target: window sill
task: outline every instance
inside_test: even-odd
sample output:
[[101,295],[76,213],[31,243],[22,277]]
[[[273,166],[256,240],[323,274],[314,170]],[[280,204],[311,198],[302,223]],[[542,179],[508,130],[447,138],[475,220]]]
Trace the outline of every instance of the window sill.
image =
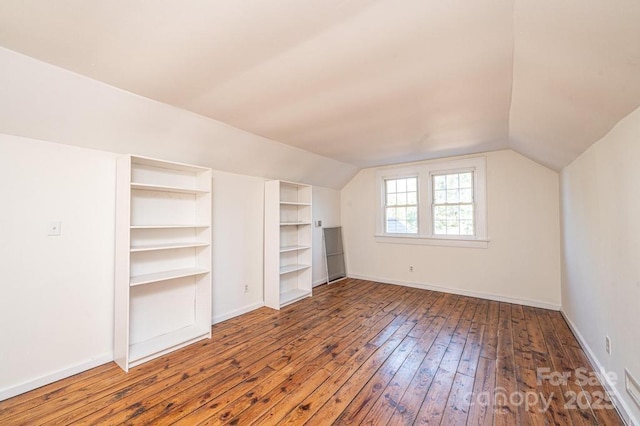
[[452,247],[475,248],[488,248],[490,239],[466,239],[444,238],[422,237],[423,236],[400,235],[395,236],[383,235],[375,235],[375,241],[379,243],[402,244],[424,245]]

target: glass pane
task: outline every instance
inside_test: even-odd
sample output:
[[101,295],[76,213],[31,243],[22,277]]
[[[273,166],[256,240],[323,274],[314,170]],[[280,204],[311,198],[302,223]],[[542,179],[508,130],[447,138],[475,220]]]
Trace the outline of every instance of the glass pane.
[[417,193],[415,192],[411,192],[407,194],[407,204],[412,205],[416,205],[417,203]]
[[460,235],[464,235],[469,236],[474,235],[473,222],[468,220],[461,220],[460,223]]
[[412,192],[418,191],[417,190],[417,178],[408,178],[407,181],[407,191]]
[[456,203],[460,202],[459,199],[459,192],[456,188],[456,190],[452,190],[450,189],[446,191],[447,193],[447,203]]
[[389,194],[387,197],[387,205],[389,206],[393,206],[397,204],[397,197],[395,193],[393,194]]
[[451,175],[446,175],[446,184],[448,189],[454,189],[458,188],[459,184],[458,174],[449,174]]
[[459,228],[459,222],[457,221],[447,221],[447,235],[460,235]]
[[459,176],[459,187],[462,188],[472,188],[472,175],[471,171],[466,173],[461,173]]
[[386,181],[387,189],[387,193],[392,193],[396,192],[396,181],[394,180],[388,180]]
[[386,211],[386,232],[391,233],[393,233],[397,232],[396,208],[387,208]]
[[407,220],[406,225],[408,234],[409,233],[417,233],[418,229],[418,222],[417,207],[411,207],[407,208]]
[[443,220],[436,220],[434,224],[434,234],[439,235],[446,235],[447,228],[446,223],[447,225],[447,222]]
[[447,217],[447,207],[445,206],[435,206],[434,209],[434,218],[437,220],[441,220],[446,221]]
[[439,190],[446,189],[446,176],[444,175],[437,175],[439,176],[434,176],[434,189]]
[[447,206],[446,209],[447,209],[446,216],[448,221],[456,220],[457,222],[459,215],[459,206]]
[[473,202],[473,193],[472,189],[461,189],[460,192],[459,196],[460,196],[459,202],[464,203],[468,203]]
[[398,221],[404,224],[405,221],[406,223],[406,208],[403,208],[399,207],[396,209],[396,213]]
[[473,220],[473,206],[471,205],[462,205],[464,206],[460,206],[460,219],[465,220]]
[[397,196],[397,204],[400,205],[406,205],[407,203],[407,197],[406,193],[398,193]]
[[448,191],[442,190],[436,190],[434,193],[434,203],[437,204],[442,204],[446,203],[446,192]]
[[406,179],[398,179],[397,181],[396,179],[397,187],[397,192],[406,192]]

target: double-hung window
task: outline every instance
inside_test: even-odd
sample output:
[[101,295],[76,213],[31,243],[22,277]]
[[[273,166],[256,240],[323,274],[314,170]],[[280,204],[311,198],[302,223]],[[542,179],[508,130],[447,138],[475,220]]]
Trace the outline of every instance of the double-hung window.
[[418,194],[417,190],[418,184],[416,175],[412,177],[390,178],[384,180],[385,200],[385,232],[391,234],[418,234]]
[[418,163],[410,166],[380,168],[376,173],[376,180],[378,205],[377,212],[376,239],[381,242],[441,245],[472,247],[487,247],[486,168],[484,157]]
[[475,236],[474,199],[474,171],[466,171],[453,173],[433,174],[433,201],[432,206],[433,234],[439,236]]

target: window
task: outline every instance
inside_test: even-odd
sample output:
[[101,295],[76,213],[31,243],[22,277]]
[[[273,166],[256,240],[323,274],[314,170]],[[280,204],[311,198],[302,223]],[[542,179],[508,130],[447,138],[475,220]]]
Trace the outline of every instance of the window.
[[472,158],[434,162],[426,162],[407,167],[381,168],[376,173],[376,180],[378,199],[376,239],[381,242],[442,245],[472,247],[487,247],[485,157]]
[[418,212],[417,189],[417,177],[406,177],[408,178],[385,179],[385,232],[392,234],[417,234],[418,230]]
[[475,235],[474,229],[473,172],[468,172],[437,175],[432,175],[433,181],[433,235],[448,235],[471,236]]

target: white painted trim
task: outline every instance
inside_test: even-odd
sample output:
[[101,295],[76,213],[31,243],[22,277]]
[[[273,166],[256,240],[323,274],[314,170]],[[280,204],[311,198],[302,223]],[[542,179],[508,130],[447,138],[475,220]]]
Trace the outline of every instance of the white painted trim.
[[379,243],[400,244],[425,245],[436,246],[472,248],[488,248],[489,240],[475,239],[438,238],[415,236],[399,236],[375,235],[375,241]]
[[560,311],[561,307],[560,305],[553,304],[546,302],[517,298],[506,296],[464,290],[443,286],[390,279],[352,274],[349,274],[349,278],[359,279],[388,284],[399,285],[408,287],[424,289],[439,292],[449,293],[459,295],[502,302],[547,309],[556,311]]
[[602,373],[606,372],[606,370],[595,355],[591,348],[588,344],[575,325],[570,319],[566,313],[561,309],[560,311],[568,325],[582,347],[592,365],[595,367],[595,372],[617,411],[620,416],[627,425],[640,425],[640,420],[633,417],[632,412],[616,388],[608,379],[607,375]]
[[114,360],[113,352],[109,352],[79,364],[50,373],[17,385],[8,387],[0,390],[0,401],[7,399],[12,397],[35,389],[41,387],[96,367],[105,364]]
[[222,314],[213,316],[211,320],[212,325],[222,322],[228,319],[233,318],[260,308],[265,306],[264,302],[258,302],[235,310]]
[[[488,208],[486,190],[487,183],[486,156],[477,156],[460,159],[419,162],[408,166],[378,168],[375,173],[375,183],[376,187],[375,196],[375,241],[380,243],[413,244],[459,247],[488,248],[488,225],[487,212]],[[431,178],[435,175],[460,172],[472,172],[474,176],[474,195],[475,235],[467,238],[463,236],[455,236],[451,237],[434,234],[432,213],[433,203],[433,182]],[[418,177],[418,231],[414,234],[385,233],[385,180],[390,179],[407,178]]]

